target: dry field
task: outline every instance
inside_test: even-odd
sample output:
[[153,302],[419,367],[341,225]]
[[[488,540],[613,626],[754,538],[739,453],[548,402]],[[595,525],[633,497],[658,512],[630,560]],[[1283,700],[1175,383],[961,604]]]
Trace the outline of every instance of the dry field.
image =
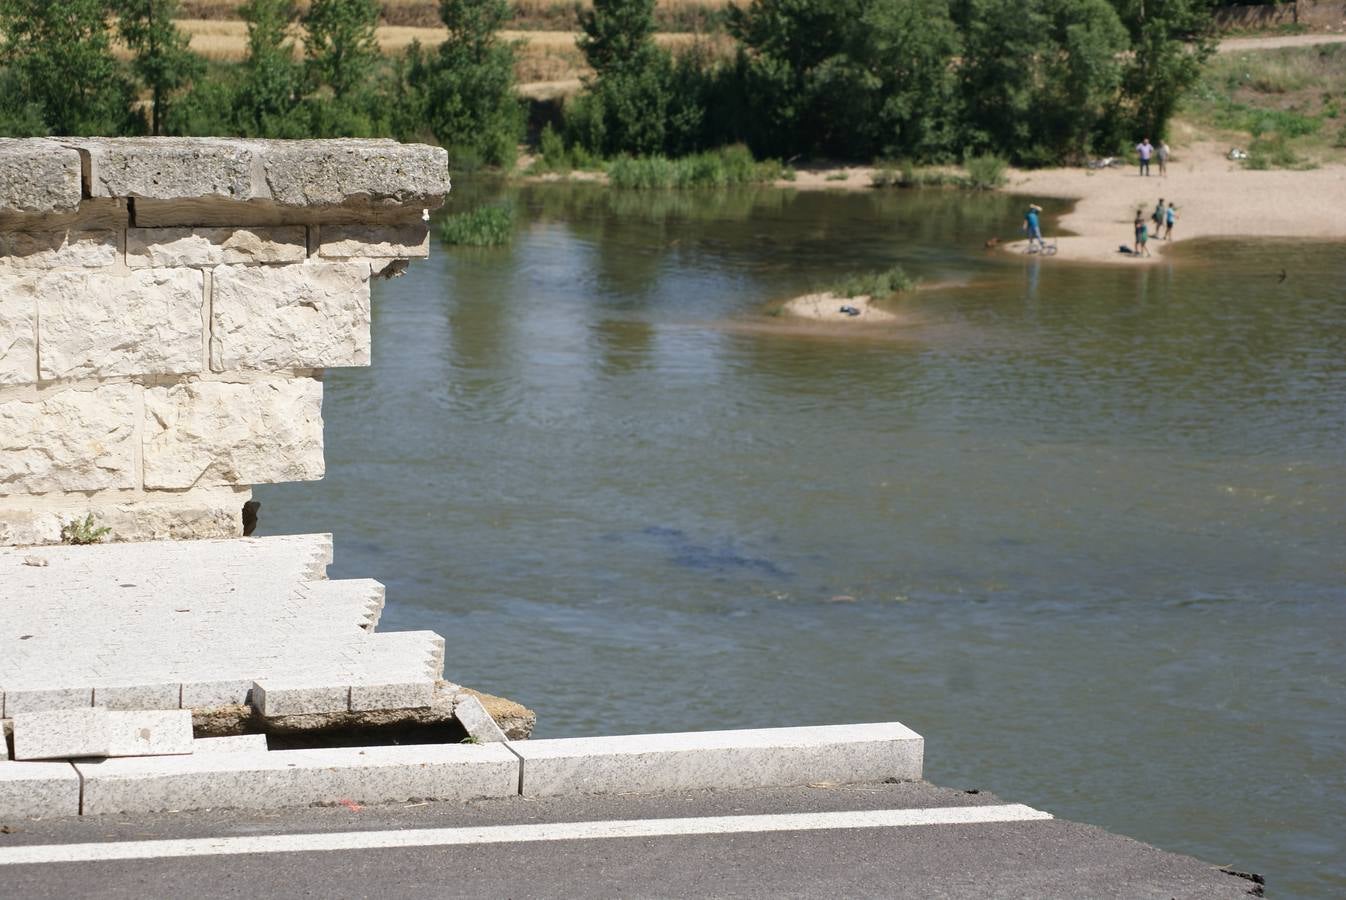
[[[568,30],[574,27],[576,5],[589,5],[572,0],[515,0],[511,5],[513,22],[520,28],[555,30]],[[662,30],[700,30],[705,28],[715,14],[727,6],[730,0],[657,0],[656,17]],[[440,24],[437,0],[381,0],[381,24],[389,26],[436,27]],[[182,18],[220,21],[238,19],[238,8],[245,0],[181,0]],[[308,0],[298,0],[297,6],[302,10],[308,6]]]
[[[575,42],[578,33],[559,31],[511,31],[501,31],[503,40],[520,42],[515,77],[520,84],[547,83],[573,81],[589,73]],[[179,20],[179,26],[190,36],[192,50],[209,59],[219,61],[240,61],[246,54],[246,24],[236,20]],[[378,42],[385,53],[394,54],[402,52],[416,40],[426,47],[434,47],[446,38],[447,32],[443,27],[423,28],[404,26],[383,26],[377,30]],[[716,51],[728,53],[731,43],[723,36],[701,36],[684,34],[658,34],[657,39],[661,44],[675,48],[692,46],[698,41]],[[302,30],[295,29],[296,44],[302,39]]]

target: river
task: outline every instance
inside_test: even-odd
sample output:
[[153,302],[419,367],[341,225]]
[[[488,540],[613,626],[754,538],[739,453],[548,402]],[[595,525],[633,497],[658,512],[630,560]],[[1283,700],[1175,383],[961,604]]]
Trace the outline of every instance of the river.
[[[448,638],[447,677],[535,707],[538,737],[898,720],[927,736],[927,778],[943,785],[978,788],[1220,864],[1265,873],[1275,897],[1346,894],[1346,315],[1346,254],[1339,245],[1244,241],[1194,242],[1156,268],[1085,268],[987,253],[986,237],[1015,235],[1022,200],[945,191],[629,193],[589,186],[541,185],[506,189],[519,214],[513,246],[489,250],[441,247],[374,291],[373,368],[326,373],[327,478],[321,483],[261,487],[262,533],[334,531],[334,577],[377,577],[389,590],[382,629],[432,628]],[[850,273],[896,263],[931,286],[897,302],[910,325],[861,337],[776,330],[768,305]],[[450,210],[463,210],[501,188],[467,178],[456,183]]]

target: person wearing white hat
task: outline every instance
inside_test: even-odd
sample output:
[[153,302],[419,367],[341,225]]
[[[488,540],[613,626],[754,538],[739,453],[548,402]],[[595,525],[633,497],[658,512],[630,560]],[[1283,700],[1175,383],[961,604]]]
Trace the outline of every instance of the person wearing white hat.
[[1039,249],[1045,248],[1045,242],[1042,236],[1040,221],[1041,207],[1035,204],[1030,204],[1024,218],[1023,229],[1028,235],[1030,252],[1036,242]]

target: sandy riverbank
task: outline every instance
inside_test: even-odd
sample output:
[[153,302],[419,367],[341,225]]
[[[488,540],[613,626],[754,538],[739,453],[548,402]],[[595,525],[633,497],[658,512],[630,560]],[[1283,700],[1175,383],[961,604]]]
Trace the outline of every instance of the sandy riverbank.
[[[1166,176],[1159,176],[1155,165],[1151,177],[1141,177],[1133,164],[1099,171],[1067,168],[1012,172],[1004,190],[1031,198],[1076,199],[1075,207],[1054,225],[1074,234],[1059,238],[1059,251],[1055,259],[1135,265],[1157,263],[1168,246],[1195,238],[1226,237],[1288,237],[1346,240],[1346,166],[1335,164],[1307,171],[1250,170],[1224,157],[1228,147],[1208,143],[1176,148]],[[1135,211],[1142,208],[1147,218],[1160,197],[1176,203],[1180,212],[1172,241],[1149,241],[1153,257],[1140,260],[1117,252],[1120,245],[1132,243]],[[1003,245],[1007,252],[1023,252],[1024,242]],[[1057,238],[1048,226],[1044,233],[1049,242]]]
[[[892,324],[899,321],[899,317],[894,313],[877,306],[870,296],[845,297],[829,292],[819,292],[796,297],[786,302],[779,310],[784,317],[815,322],[831,322],[861,325]],[[842,312],[842,306],[856,311],[854,315]]]

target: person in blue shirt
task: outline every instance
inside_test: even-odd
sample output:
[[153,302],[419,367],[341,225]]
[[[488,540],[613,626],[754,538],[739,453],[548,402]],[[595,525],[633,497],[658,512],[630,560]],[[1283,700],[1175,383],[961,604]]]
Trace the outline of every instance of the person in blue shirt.
[[1039,249],[1046,246],[1042,236],[1040,222],[1041,207],[1035,204],[1030,204],[1024,218],[1023,230],[1028,234],[1030,252],[1036,243]]

